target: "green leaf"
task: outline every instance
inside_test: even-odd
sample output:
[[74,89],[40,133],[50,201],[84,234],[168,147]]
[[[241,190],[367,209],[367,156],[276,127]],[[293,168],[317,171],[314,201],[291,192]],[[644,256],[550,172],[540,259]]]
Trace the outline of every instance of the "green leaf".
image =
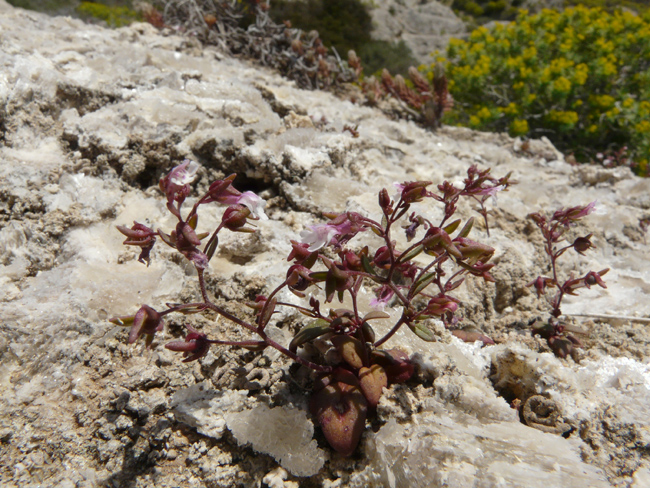
[[422,322],[417,322],[413,323],[409,323],[407,324],[409,327],[418,337],[427,342],[435,342],[436,338],[430,329]]
[[208,262],[212,258],[217,248],[219,242],[218,237],[216,234],[212,239],[213,240],[209,241],[207,246],[205,250],[205,253],[208,259]]
[[375,342],[376,337],[374,331],[368,322],[363,322],[361,326],[361,331],[364,342],[373,343]]
[[367,255],[362,255],[361,258],[362,265],[365,271],[370,274],[374,275],[376,274]]
[[412,287],[413,291],[410,295],[414,297],[423,291],[426,287],[432,283],[437,276],[437,272],[431,272],[433,273],[428,273],[424,275],[414,283]]
[[172,235],[167,234],[161,230],[159,229],[157,230],[158,234],[165,243],[169,246],[175,249],[176,245],[174,238],[173,240],[171,236]]
[[473,226],[474,221],[474,217],[471,217],[465,224],[459,233],[457,237],[461,237],[466,238],[470,233]]
[[388,383],[387,375],[384,369],[378,364],[374,364],[368,368],[366,367],[361,368],[359,372],[359,379],[360,387],[369,405],[373,408],[377,406],[383,392],[383,389],[387,387]]
[[352,337],[345,335],[335,335],[330,339],[333,344],[341,356],[349,365],[355,369],[360,369],[363,365],[363,358],[366,356],[365,351],[365,345],[360,341]]
[[109,319],[109,322],[113,323],[113,324],[125,327],[130,327],[132,326],[134,322],[135,316],[123,316],[121,317],[116,317]]
[[443,229],[447,234],[451,234],[453,232],[457,229],[461,222],[461,219],[457,219],[443,228]]
[[397,264],[402,263],[409,261],[421,253],[424,249],[423,244],[419,244],[406,253],[401,255],[397,261]]
[[198,222],[198,214],[195,213],[188,221],[188,225],[194,230],[196,230]]
[[369,320],[378,319],[386,319],[390,318],[390,314],[387,313],[382,311],[371,311],[364,316],[362,320],[364,322]]
[[206,308],[206,306],[202,304],[192,305],[186,305],[178,303],[166,303],[167,308],[176,308],[175,312],[178,312],[186,315],[198,313],[203,312]]
[[271,318],[273,313],[274,313],[277,302],[275,298],[270,299],[272,300],[267,301],[262,310],[262,314],[260,317],[260,321],[259,325],[263,328],[267,325]]
[[320,272],[316,272],[310,273],[309,277],[313,279],[316,281],[325,281],[327,277],[328,273],[327,271],[318,271]]
[[289,345],[289,351],[295,352],[299,346],[303,344],[319,337],[331,331],[329,322],[324,319],[317,319],[304,327],[295,335]]

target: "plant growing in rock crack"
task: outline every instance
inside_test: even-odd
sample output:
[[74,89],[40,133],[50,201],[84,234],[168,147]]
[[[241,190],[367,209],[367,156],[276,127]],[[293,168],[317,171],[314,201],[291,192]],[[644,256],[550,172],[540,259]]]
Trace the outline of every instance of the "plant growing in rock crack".
[[[605,282],[601,278],[609,271],[609,267],[598,272],[590,271],[583,276],[576,278],[572,271],[564,282],[559,277],[557,261],[569,248],[582,255],[590,249],[595,247],[591,241],[592,234],[576,238],[572,243],[558,248],[558,244],[565,240],[565,233],[581,219],[591,213],[595,207],[596,201],[584,206],[579,206],[558,210],[549,218],[539,213],[534,213],[529,215],[540,229],[544,238],[544,249],[550,260],[552,277],[540,276],[526,285],[534,287],[539,297],[544,296],[551,308],[550,316],[547,322],[536,322],[533,326],[533,335],[538,335],[545,339],[552,350],[558,357],[565,358],[573,352],[575,348],[581,346],[580,340],[566,331],[566,326],[560,319],[562,315],[561,306],[563,298],[567,295],[572,295],[576,296],[579,289],[596,285],[606,288]],[[551,299],[545,294],[548,287],[554,288],[556,292]]]
[[[468,238],[475,218],[461,226],[461,219],[451,220],[461,197],[476,199],[487,225],[486,199],[509,186],[508,177],[498,179],[472,165],[460,188],[446,181],[438,186],[439,194],[429,191],[430,182],[408,182],[396,185],[398,192],[392,199],[385,188],[378,193],[381,219],[375,220],[355,212],[325,215],[330,221],[312,226],[302,234],[302,242],[292,241],[286,276],[267,296],[259,295],[251,305],[255,312],[255,320],[250,322],[228,312],[210,299],[205,282],[205,273],[218,245],[218,234],[225,229],[236,232],[254,232],[250,220],[265,219],[263,200],[251,192],[241,193],[232,186],[235,175],[214,182],[185,215],[181,210],[198,165],[187,160],[160,180],[160,187],[167,199],[167,208],[178,220],[176,228],[169,233],[136,223],[130,228],[118,226],[119,231],[127,237],[125,244],[141,247],[139,261],[148,264],[150,252],[158,237],[185,256],[196,268],[202,300],[194,303],[168,304],[166,309],[159,311],[145,304],[132,316],[112,318],[113,323],[130,327],[129,342],[133,343],[143,334],[150,348],[155,333],[162,329],[165,316],[172,313],[189,314],[212,311],[248,330],[254,338],[249,340],[212,339],[188,325],[186,339],[169,342],[165,348],[185,353],[184,363],[203,357],[212,345],[234,346],[258,351],[271,347],[316,373],[310,407],[330,445],[344,456],[353,453],[362,434],[367,416],[377,405],[384,387],[409,380],[415,368],[403,351],[381,347],[404,325],[425,341],[436,340],[426,322],[435,317],[452,329],[460,321],[455,315],[460,301],[451,294],[470,274],[492,283],[490,259],[495,249]],[[279,307],[293,308],[309,319],[286,347],[267,336],[266,328]],[[389,314],[379,310],[361,311],[359,298],[363,284],[372,284],[376,297],[370,304],[380,309],[391,301],[401,307],[401,315],[382,337],[377,337],[371,324],[374,320],[391,318]],[[227,205],[220,222],[212,233],[196,233],[199,207],[212,203]],[[425,199],[434,199],[444,205],[444,216],[436,224],[411,208]],[[357,234],[368,231],[379,237],[380,245],[371,251],[369,247],[353,248],[348,244]],[[305,299],[301,306],[281,300],[283,289]],[[322,304],[330,304],[335,298],[342,302],[347,298],[350,308],[324,308]],[[400,250],[393,236],[404,230],[408,244]],[[324,287],[324,303],[315,297]]]

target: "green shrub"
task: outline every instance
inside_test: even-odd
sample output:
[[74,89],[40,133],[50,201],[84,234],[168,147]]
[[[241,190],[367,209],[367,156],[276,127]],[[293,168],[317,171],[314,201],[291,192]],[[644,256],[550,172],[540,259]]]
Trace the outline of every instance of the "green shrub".
[[138,13],[126,6],[111,6],[100,3],[83,1],[77,8],[77,11],[82,18],[100,20],[105,22],[109,27],[119,27],[127,25],[139,19]]
[[407,75],[409,67],[418,65],[417,61],[414,57],[409,47],[402,41],[394,43],[378,40],[369,42],[361,46],[357,52],[361,60],[365,73],[369,75],[375,73],[380,72],[385,68],[390,72],[396,74]]
[[58,15],[56,14],[67,15],[73,13],[75,7],[79,2],[76,0],[7,0],[8,3],[15,7],[47,13],[51,15]]
[[274,0],[271,4],[270,15],[275,22],[291,21],[292,25],[305,31],[317,30],[325,46],[333,46],[341,57],[345,58],[349,49],[358,49],[362,45],[371,41],[370,34],[372,28],[371,17],[366,6],[359,0],[312,0],[300,1]]
[[[447,50],[449,89],[455,101],[454,110],[447,115],[447,122],[488,131],[507,131],[512,135],[548,136],[562,151],[573,152],[578,160],[595,159],[597,154],[617,151],[626,146],[638,173],[647,174],[650,155],[650,15],[639,16],[629,12],[616,11],[610,14],[600,9],[577,7],[560,12],[545,9],[538,15],[529,15],[524,11],[509,25],[496,25],[490,30],[483,27],[472,32],[468,41],[453,39]],[[422,71],[431,73],[431,68],[423,67]]]
[[465,20],[469,24],[474,25],[486,22],[490,20],[511,20],[515,18],[517,13],[516,7],[521,6],[522,0],[453,0],[451,6],[455,13]]
[[360,0],[308,0],[304,1],[274,0],[271,4],[270,14],[275,22],[291,21],[292,26],[307,31],[316,30],[325,46],[335,48],[341,58],[345,59],[349,50],[355,50],[361,59],[364,71],[368,75],[378,72],[385,68],[396,74],[406,74],[409,67],[418,64],[411,51],[403,41],[397,42],[378,41],[371,39],[372,23],[367,4]]

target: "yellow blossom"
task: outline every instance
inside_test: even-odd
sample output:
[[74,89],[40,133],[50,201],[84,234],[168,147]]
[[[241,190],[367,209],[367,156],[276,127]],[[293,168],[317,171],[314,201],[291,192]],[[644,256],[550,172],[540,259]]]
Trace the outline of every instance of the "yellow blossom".
[[516,119],[511,122],[510,127],[510,133],[514,136],[527,134],[529,130],[528,122],[526,120]]
[[489,119],[493,116],[492,115],[490,111],[487,107],[482,107],[476,114],[480,119],[485,120]]
[[635,125],[635,129],[637,132],[642,133],[646,133],[650,132],[650,121],[646,120],[644,120]]
[[553,87],[555,91],[565,94],[569,92],[571,89],[571,82],[567,79],[564,77],[560,77],[554,81]]

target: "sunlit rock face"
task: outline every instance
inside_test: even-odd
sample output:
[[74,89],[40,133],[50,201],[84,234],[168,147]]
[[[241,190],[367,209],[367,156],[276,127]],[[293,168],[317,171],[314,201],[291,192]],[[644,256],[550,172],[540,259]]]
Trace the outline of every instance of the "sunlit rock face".
[[[0,127],[0,445],[2,486],[260,486],[295,486],[307,477],[311,486],[555,486],[647,486],[648,472],[648,435],[650,276],[646,237],[638,222],[650,212],[650,184],[625,170],[570,166],[547,140],[519,142],[506,136],[446,127],[435,134],[324,92],[302,91],[279,76],[168,31],[159,32],[145,23],[113,30],[11,8],[0,0]],[[377,191],[402,181],[460,182],[471,164],[490,168],[497,178],[510,172],[519,183],[490,203],[490,238],[478,223],[475,236],[495,248],[494,286],[468,280],[459,291],[465,322],[491,336],[498,345],[463,344],[436,323],[438,342],[424,343],[408,330],[400,330],[389,344],[410,354],[417,367],[413,381],[386,390],[354,456],[344,459],[332,452],[308,415],[308,375],[273,351],[254,353],[215,347],[198,363],[185,364],[162,346],[189,323],[216,338],[244,338],[246,334],[225,320],[172,317],[151,350],[127,343],[127,331],[105,319],[134,313],[144,303],[161,308],[166,303],[199,299],[194,268],[157,243],[149,268],[137,262],[137,253],[124,247],[114,225],[131,225],[134,220],[169,231],[173,224],[157,186],[158,179],[187,156],[201,164],[195,190],[204,191],[211,180],[237,172],[236,186],[259,193],[267,202],[268,221],[259,221],[257,234],[224,234],[208,272],[209,292],[241,314],[251,295],[267,292],[284,279],[290,244],[308,226],[322,221],[321,212],[353,210],[378,218]],[[531,338],[528,323],[547,309],[525,284],[549,270],[530,213],[598,201],[596,209],[575,232],[592,235],[597,249],[584,256],[567,253],[562,265],[565,272],[609,268],[606,288],[586,290],[563,306],[584,344],[579,363],[555,358],[541,340]],[[302,319],[289,311],[278,314],[268,333],[286,346]],[[198,230],[213,230],[222,210],[213,206],[202,211]],[[441,208],[429,202],[417,208],[435,221],[442,216]],[[471,204],[462,204],[457,214],[465,220],[475,214]],[[378,241],[364,234],[351,244],[376,246]],[[373,295],[370,285],[358,301],[366,309]],[[358,125],[358,139],[342,128]],[[377,334],[391,326],[377,321]]]
[[373,30],[371,34],[375,39],[393,42],[403,41],[410,49],[415,57],[420,63],[428,64],[433,61],[430,54],[437,50],[444,54],[449,39],[453,37],[463,37],[467,32],[464,22],[456,16],[451,7],[443,2],[433,0],[429,1],[413,0],[375,0],[370,11],[373,21]]

